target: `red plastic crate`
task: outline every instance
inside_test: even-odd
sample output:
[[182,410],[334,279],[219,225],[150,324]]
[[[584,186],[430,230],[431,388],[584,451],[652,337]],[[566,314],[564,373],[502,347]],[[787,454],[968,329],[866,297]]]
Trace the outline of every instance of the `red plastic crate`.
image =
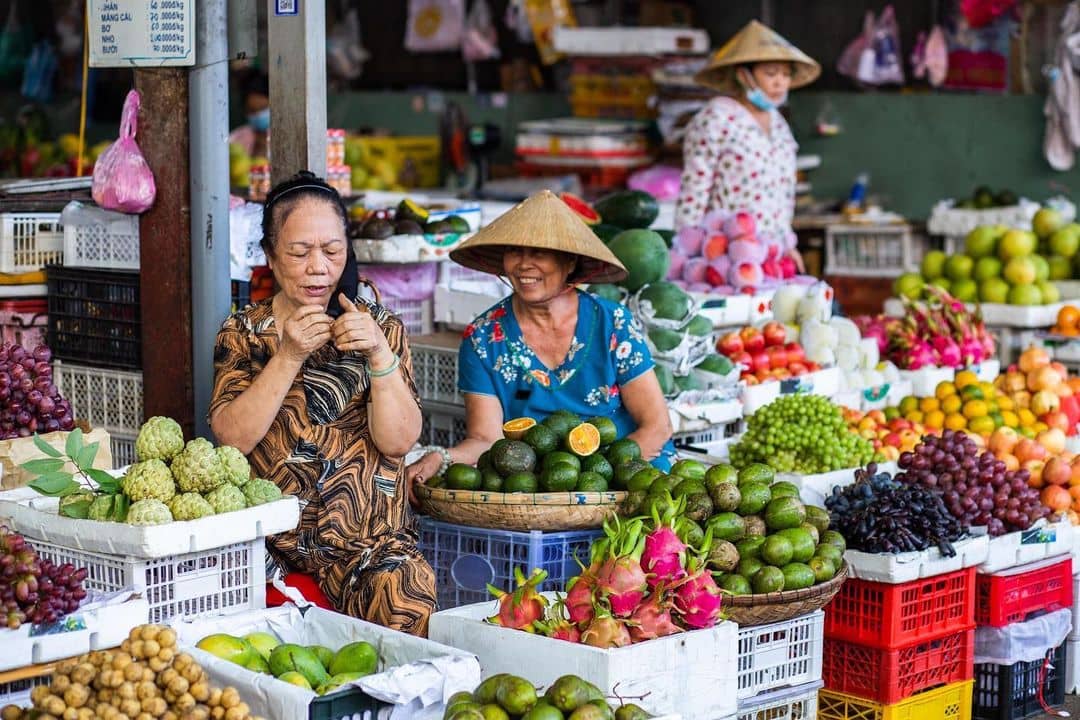
[[856,696],[889,705],[899,702],[921,691],[941,685],[968,680],[974,678],[974,628],[933,640],[922,641],[897,649],[892,650],[829,639],[825,639],[822,677],[828,690]]
[[[1073,603],[1072,562],[1071,557],[1049,563],[1035,563],[1033,568],[1027,571],[977,575],[976,623],[1000,628],[1015,622],[1021,622],[1035,615],[1071,607]],[[1024,570],[1022,566],[1016,570]]]
[[920,641],[931,640],[968,629],[974,625],[975,571],[974,567],[899,584],[889,584],[849,578],[826,608],[825,637],[885,649],[896,649]]
[[10,342],[30,350],[46,342],[48,301],[44,298],[30,299],[8,300],[0,302],[0,334],[3,342]]

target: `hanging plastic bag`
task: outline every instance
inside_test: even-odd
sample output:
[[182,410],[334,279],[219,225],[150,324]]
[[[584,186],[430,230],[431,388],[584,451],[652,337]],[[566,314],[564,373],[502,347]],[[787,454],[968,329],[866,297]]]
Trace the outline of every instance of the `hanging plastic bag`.
[[24,69],[21,91],[24,98],[46,104],[52,100],[53,92],[54,78],[57,67],[57,59],[51,43],[47,41],[41,41],[34,45],[33,49]]
[[0,79],[15,78],[22,70],[30,53],[32,41],[29,35],[29,31],[19,21],[17,11],[17,3],[12,2],[3,29],[0,33]]
[[462,48],[463,57],[466,62],[475,62],[496,59],[500,57],[497,34],[488,0],[475,0],[468,14]]
[[863,32],[846,47],[837,64],[838,72],[865,85],[903,84],[904,79],[899,30],[893,7],[889,4],[875,20],[873,12],[869,10],[864,17]]
[[435,52],[455,50],[461,47],[464,30],[465,18],[464,0],[409,0],[405,48],[413,52]]
[[846,46],[837,62],[837,70],[840,74],[853,79],[858,79],[859,69],[864,52],[870,47],[874,25],[874,13],[868,10],[864,16],[863,31]]
[[99,207],[134,214],[143,213],[152,206],[156,195],[156,189],[153,175],[135,141],[140,95],[136,90],[130,90],[126,98],[123,108],[119,138],[102,153],[95,164],[92,185],[92,197]]
[[357,8],[350,8],[343,13],[343,21],[335,24],[326,41],[327,72],[332,79],[344,83],[357,79],[361,76],[363,65],[371,56],[362,45],[358,12]]

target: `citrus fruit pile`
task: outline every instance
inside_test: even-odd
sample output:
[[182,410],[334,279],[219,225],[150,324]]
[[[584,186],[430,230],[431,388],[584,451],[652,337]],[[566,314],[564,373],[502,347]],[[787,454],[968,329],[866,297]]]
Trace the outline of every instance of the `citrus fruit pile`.
[[753,463],[764,463],[782,472],[796,472],[802,474],[814,474],[861,466],[874,459],[874,450],[870,442],[850,430],[839,407],[823,396],[796,394],[781,397],[753,414],[749,419],[746,433],[730,450],[731,461],[738,469]]
[[997,391],[993,383],[979,381],[975,372],[964,370],[957,373],[954,380],[938,383],[933,397],[906,396],[902,399],[897,408],[899,415],[911,423],[921,423],[932,432],[946,429],[956,431],[966,430],[976,435],[989,436],[997,427],[1006,426],[1014,428],[1025,427],[1035,429],[1036,417],[1027,410],[1018,407],[1012,399]]
[[503,424],[504,436],[480,456],[475,467],[456,462],[447,469],[444,477],[434,478],[427,485],[458,490],[515,493],[557,492],[605,492],[611,489],[625,489],[628,476],[646,466],[637,443],[630,439],[617,439],[617,430],[611,418],[597,417],[584,421],[572,412],[560,409],[538,423],[534,418],[518,418]]

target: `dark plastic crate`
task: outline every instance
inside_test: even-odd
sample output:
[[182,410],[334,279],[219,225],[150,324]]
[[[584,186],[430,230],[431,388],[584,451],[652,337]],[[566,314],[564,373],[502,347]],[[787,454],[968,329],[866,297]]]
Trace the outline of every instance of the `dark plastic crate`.
[[1059,706],[1064,703],[1065,687],[1066,641],[1047,653],[1050,663],[1043,676],[1044,661],[1020,662],[1010,666],[990,664],[976,664],[972,716],[973,720],[1016,720],[1041,715],[1044,711],[1038,695],[1041,680],[1043,698],[1049,707]]
[[47,269],[48,297],[48,343],[55,357],[80,364],[125,369],[141,369],[141,318],[139,273],[50,265]]
[[547,591],[563,591],[567,580],[581,573],[578,560],[587,565],[591,542],[603,533],[599,530],[552,532],[516,532],[455,525],[421,517],[419,521],[420,539],[419,548],[435,571],[438,604],[440,609],[448,609],[494,599],[485,587],[489,583],[504,590],[514,587],[514,568],[520,568],[527,575],[535,568],[542,568],[549,574],[541,589]]
[[232,301],[231,312],[234,313],[250,304],[251,304],[250,293],[250,282],[232,279],[231,284],[231,297]]

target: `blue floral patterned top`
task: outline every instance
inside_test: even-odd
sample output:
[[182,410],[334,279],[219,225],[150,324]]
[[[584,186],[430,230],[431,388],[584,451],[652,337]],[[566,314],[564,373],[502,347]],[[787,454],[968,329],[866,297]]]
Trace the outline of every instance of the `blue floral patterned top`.
[[[635,422],[621,401],[620,388],[654,367],[640,324],[626,307],[578,290],[579,303],[576,330],[567,356],[557,368],[547,368],[525,342],[508,296],[466,326],[459,352],[459,388],[462,392],[496,397],[502,406],[504,418],[531,417],[540,421],[559,408],[571,410],[583,418],[606,416],[614,420],[620,439],[637,429]],[[676,455],[670,439],[652,464],[663,470],[669,469]]]

